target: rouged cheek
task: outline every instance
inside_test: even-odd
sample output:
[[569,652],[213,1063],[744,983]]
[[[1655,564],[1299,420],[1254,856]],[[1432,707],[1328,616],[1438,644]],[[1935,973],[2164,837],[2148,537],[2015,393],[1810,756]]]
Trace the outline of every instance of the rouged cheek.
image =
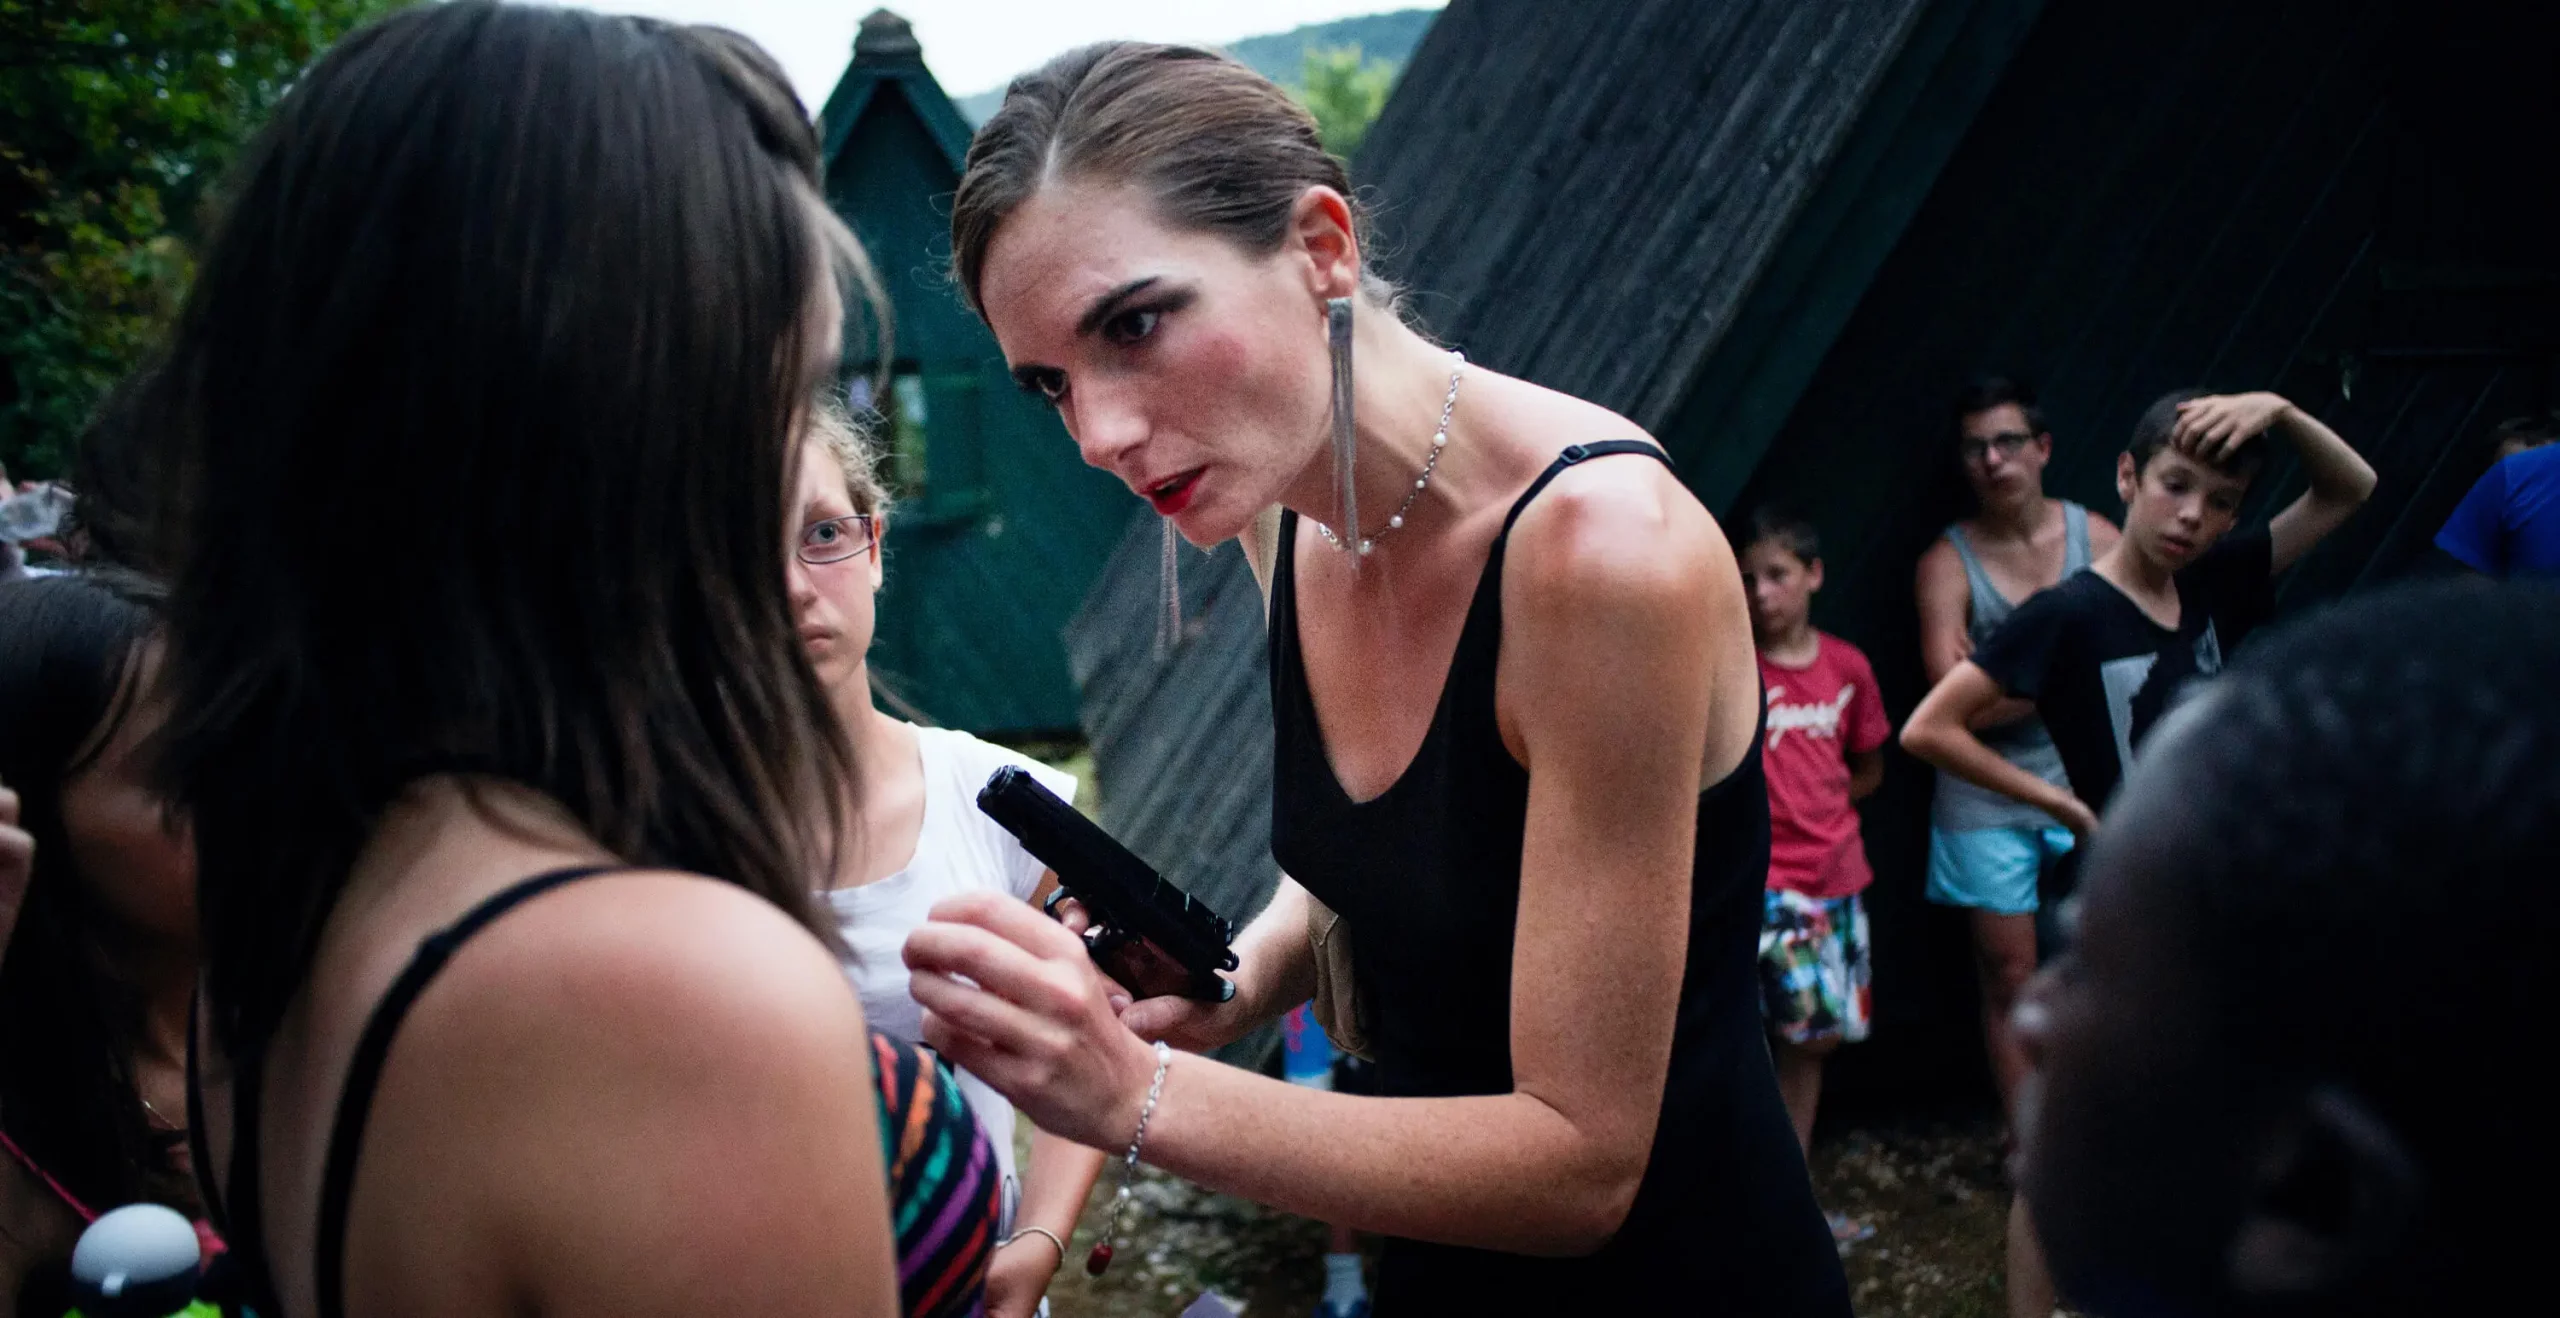
[[1292,370],[1298,355],[1267,339],[1231,331],[1201,331],[1183,336],[1159,357],[1159,383],[1168,387],[1165,400],[1178,415],[1161,415],[1162,420],[1202,442],[1222,444],[1230,438],[1299,428],[1302,411],[1325,402],[1320,392],[1311,398]]
[[1229,378],[1242,378],[1254,369],[1257,357],[1242,336],[1233,333],[1205,332],[1191,336],[1187,366],[1191,370]]

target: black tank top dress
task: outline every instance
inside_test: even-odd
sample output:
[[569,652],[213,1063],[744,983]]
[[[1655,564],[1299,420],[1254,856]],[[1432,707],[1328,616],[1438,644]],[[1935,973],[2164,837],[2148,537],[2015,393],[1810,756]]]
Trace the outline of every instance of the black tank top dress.
[[[1754,961],[1771,833],[1758,741],[1742,764],[1699,796],[1687,957],[1656,1137],[1632,1210],[1609,1244],[1587,1258],[1539,1258],[1400,1239],[1385,1242],[1374,1309],[1385,1316],[1581,1312],[1845,1317],[1851,1312],[1842,1270],[1777,1091],[1759,1010]],[[1529,777],[1500,740],[1494,706],[1506,537],[1522,511],[1555,476],[1578,462],[1615,453],[1664,455],[1636,440],[1568,447],[1512,507],[1473,598],[1429,732],[1404,775],[1373,801],[1350,801],[1331,769],[1305,680],[1294,603],[1295,515],[1284,517],[1268,630],[1275,740],[1274,853],[1283,870],[1346,920],[1382,1096],[1454,1096],[1511,1093],[1511,977]]]

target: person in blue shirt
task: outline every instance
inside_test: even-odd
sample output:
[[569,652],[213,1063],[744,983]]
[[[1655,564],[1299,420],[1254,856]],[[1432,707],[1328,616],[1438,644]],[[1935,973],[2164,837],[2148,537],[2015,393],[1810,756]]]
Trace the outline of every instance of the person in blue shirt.
[[2560,444],[2545,443],[2497,461],[2472,488],[2435,538],[2437,547],[2472,570],[2495,577],[2560,577]]

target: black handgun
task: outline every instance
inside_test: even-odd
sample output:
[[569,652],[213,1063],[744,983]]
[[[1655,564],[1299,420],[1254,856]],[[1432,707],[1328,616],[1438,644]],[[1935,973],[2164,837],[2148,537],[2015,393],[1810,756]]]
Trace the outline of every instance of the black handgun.
[[1216,972],[1238,966],[1232,947],[1233,924],[1162,878],[1153,868],[1017,766],[1007,766],[996,771],[976,798],[979,807],[1057,875],[1061,889],[1085,906],[1096,922],[1086,938],[1090,955],[1107,974],[1140,997],[1176,994],[1214,1003],[1230,1000],[1235,986]]

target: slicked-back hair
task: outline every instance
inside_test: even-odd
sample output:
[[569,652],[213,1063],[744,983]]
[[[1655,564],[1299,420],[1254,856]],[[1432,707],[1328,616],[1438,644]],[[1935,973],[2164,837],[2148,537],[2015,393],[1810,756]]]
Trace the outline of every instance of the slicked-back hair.
[[[1248,254],[1267,254],[1283,245],[1294,206],[1310,187],[1325,186],[1343,195],[1364,248],[1368,225],[1342,162],[1325,151],[1312,115],[1276,84],[1225,54],[1193,47],[1121,41],[1096,44],[1065,53],[1011,83],[999,107],[973,138],[952,204],[953,276],[968,305],[984,314],[980,291],[988,251],[1004,221],[1044,187],[1067,180],[1136,186],[1153,199],[1164,222],[1174,229],[1217,234]],[[1383,278],[1363,272],[1362,289],[1371,304],[1402,314],[1395,288]]]

